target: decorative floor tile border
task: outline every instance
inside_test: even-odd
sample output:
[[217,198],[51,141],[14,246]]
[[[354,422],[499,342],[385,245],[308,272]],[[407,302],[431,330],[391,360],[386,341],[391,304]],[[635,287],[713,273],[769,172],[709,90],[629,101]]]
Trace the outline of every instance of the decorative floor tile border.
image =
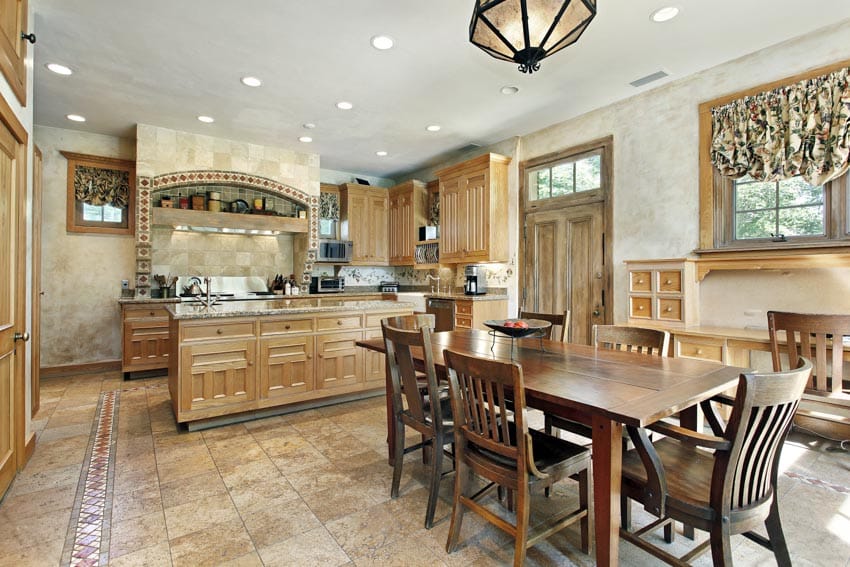
[[114,449],[120,389],[101,393],[89,443],[78,486],[61,563],[62,566],[81,567],[104,565],[108,564],[109,540],[109,532],[111,520],[112,495],[114,480]]

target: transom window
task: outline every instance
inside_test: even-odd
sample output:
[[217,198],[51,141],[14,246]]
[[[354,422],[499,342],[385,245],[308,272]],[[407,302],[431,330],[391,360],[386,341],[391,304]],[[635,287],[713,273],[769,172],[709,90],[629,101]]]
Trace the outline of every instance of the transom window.
[[532,201],[550,199],[600,189],[601,185],[601,149],[592,153],[581,156],[574,156],[561,161],[545,165],[528,170],[528,199]]
[[770,239],[777,242],[781,242],[793,237],[826,236],[826,224],[825,191],[824,186],[812,186],[800,177],[796,177],[779,181],[757,181],[748,175],[737,180],[733,184],[734,220],[734,240]]

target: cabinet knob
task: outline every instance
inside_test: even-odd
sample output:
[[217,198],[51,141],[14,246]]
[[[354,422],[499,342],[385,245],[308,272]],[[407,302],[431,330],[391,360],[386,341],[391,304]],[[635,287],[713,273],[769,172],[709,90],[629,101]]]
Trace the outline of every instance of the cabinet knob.
[[249,360],[248,362],[247,360],[247,364],[249,367],[254,365],[253,361]]
[[638,306],[638,310],[641,311],[645,310],[643,305],[639,305],[641,306]]
[[338,320],[337,323],[338,325],[342,325],[343,323],[343,321],[342,320]]
[[701,355],[703,354],[703,349],[699,348],[696,350],[696,354]]
[[672,310],[673,310],[671,306],[669,306],[664,310],[667,312],[672,312]]
[[153,311],[151,311],[150,314],[151,317],[155,316],[155,312]]
[[665,285],[669,285],[673,283],[672,282],[670,279],[666,279],[668,280],[665,280]]
[[285,324],[285,330],[289,330],[291,329],[291,325],[287,324],[286,326]]
[[323,354],[318,354],[317,357],[319,358],[323,358]]
[[220,335],[223,334],[223,330],[219,328],[219,329],[216,330],[216,333]]
[[637,282],[639,284],[643,284],[644,282],[644,280],[642,279],[638,279]]
[[312,359],[312,355],[311,354],[307,354],[306,357],[307,360],[311,360]]

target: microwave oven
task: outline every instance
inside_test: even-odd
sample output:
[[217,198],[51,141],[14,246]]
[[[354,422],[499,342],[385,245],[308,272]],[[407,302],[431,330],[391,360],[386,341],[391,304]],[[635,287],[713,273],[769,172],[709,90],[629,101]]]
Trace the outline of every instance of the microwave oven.
[[353,246],[352,241],[332,240],[320,239],[319,241],[317,262],[347,263],[351,261]]

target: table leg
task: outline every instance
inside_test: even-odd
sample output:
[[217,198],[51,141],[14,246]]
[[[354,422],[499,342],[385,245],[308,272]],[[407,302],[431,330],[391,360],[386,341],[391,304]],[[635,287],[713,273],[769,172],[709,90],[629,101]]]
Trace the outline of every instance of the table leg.
[[593,492],[595,522],[594,526],[595,536],[596,562],[598,566],[618,566],[622,456],[622,424],[594,415],[592,419],[593,432],[592,437]]

